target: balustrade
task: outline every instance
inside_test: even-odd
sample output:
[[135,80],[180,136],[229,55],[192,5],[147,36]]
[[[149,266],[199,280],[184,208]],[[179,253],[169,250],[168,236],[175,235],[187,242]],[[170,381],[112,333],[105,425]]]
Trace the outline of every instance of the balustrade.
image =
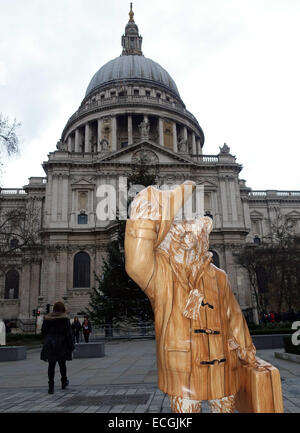
[[290,191],[266,190],[265,191],[259,190],[254,190],[250,192],[249,191],[249,196],[252,197],[272,197],[270,198],[279,197],[277,198],[284,197],[299,197],[300,199],[300,191]]
[[26,191],[24,189],[20,188],[0,188],[0,194],[5,195],[26,195]]
[[157,97],[142,95],[128,95],[126,96],[117,96],[109,98],[100,99],[92,103],[86,104],[74,113],[70,118],[67,123],[66,128],[73,121],[80,117],[82,114],[86,114],[98,108],[104,108],[112,105],[137,104],[141,103],[153,106],[164,106],[173,110],[190,118],[194,122],[198,123],[198,122],[194,115],[182,106],[174,103],[174,102],[156,98]]

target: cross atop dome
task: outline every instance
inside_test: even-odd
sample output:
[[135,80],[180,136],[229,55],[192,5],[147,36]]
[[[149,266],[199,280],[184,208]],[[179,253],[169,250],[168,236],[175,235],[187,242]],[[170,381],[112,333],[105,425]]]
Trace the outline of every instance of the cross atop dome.
[[129,22],[134,22],[134,18],[132,17],[134,17],[134,13],[132,7],[132,3],[130,3],[130,7],[129,18],[130,16]]
[[139,36],[139,31],[138,27],[135,23],[134,18],[134,13],[132,7],[132,3],[130,3],[129,21],[125,28],[125,33],[122,37],[122,48],[123,46],[122,56],[127,55],[136,55],[143,56],[142,49],[142,38],[140,34]]

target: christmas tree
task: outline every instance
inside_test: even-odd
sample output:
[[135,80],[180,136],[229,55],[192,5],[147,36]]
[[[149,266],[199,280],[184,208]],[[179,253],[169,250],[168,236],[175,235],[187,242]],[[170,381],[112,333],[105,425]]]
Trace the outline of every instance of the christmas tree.
[[[86,311],[92,321],[96,325],[106,325],[107,332],[106,335],[111,335],[113,326],[128,324],[139,321],[145,323],[153,320],[153,315],[151,305],[147,297],[139,287],[127,274],[125,268],[124,243],[126,220],[117,219],[116,224],[116,239],[107,246],[106,257],[103,261],[102,275],[95,274],[97,285],[91,292],[89,306]],[[142,185],[145,187],[156,184],[156,174],[146,162],[141,159],[139,164],[136,164],[133,168],[127,179],[128,185],[128,189],[135,190],[134,185]],[[129,206],[134,197],[131,195],[128,200],[127,205]]]

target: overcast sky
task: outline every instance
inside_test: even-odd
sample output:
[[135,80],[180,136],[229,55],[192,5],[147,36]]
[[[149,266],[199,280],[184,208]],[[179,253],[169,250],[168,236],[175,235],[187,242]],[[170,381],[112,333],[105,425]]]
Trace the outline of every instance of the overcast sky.
[[[205,134],[204,154],[216,155],[225,141],[230,146],[231,152],[244,167],[239,177],[247,180],[247,185],[254,189],[300,190],[300,130],[299,126],[300,88],[300,0],[134,0],[133,5],[136,22],[143,37],[143,55],[161,64],[172,76],[187,107],[197,118]],[[46,160],[49,152],[53,151],[67,121],[80,105],[92,76],[104,64],[121,54],[121,38],[128,20],[129,0],[0,0],[1,23],[0,28],[0,112],[23,123],[19,131],[22,140],[20,155],[7,160],[2,183],[2,187],[21,187],[27,183],[30,176],[45,176],[41,163]]]

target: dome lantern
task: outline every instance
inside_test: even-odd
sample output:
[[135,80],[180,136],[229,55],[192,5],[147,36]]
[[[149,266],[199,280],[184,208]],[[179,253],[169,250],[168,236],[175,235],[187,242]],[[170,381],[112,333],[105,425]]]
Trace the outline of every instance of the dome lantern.
[[122,41],[121,41],[123,49],[122,56],[127,55],[137,55],[142,56],[143,54],[141,49],[142,47],[142,38],[139,34],[139,30],[134,20],[134,13],[132,9],[132,3],[130,3],[129,21],[125,29],[125,33],[122,37]]

